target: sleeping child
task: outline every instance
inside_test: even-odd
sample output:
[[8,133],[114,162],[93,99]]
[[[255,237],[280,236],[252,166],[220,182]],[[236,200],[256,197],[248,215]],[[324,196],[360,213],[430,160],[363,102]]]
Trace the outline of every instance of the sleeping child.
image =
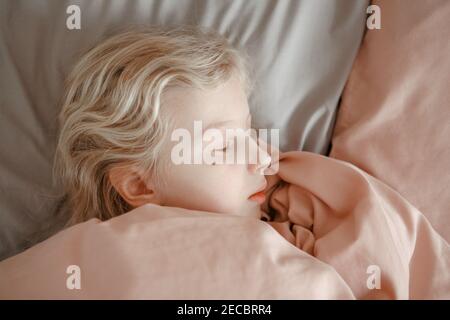
[[[68,225],[78,225],[59,235],[78,246],[69,260],[95,264],[100,254],[114,275],[124,273],[117,261],[118,250],[102,250],[104,243],[120,242],[127,253],[126,264],[134,266],[133,276],[150,280],[172,279],[179,274],[183,280],[169,280],[160,285],[170,297],[180,291],[192,297],[197,294],[225,296],[245,290],[253,285],[257,292],[248,295],[253,298],[265,292],[258,281],[243,282],[259,268],[267,270],[262,278],[271,290],[278,283],[283,297],[289,297],[289,291],[296,297],[355,297],[361,299],[415,299],[448,298],[450,293],[450,251],[448,243],[438,235],[424,216],[396,191],[352,164],[313,153],[298,151],[285,152],[278,157],[277,147],[266,143],[259,135],[247,134],[243,157],[228,157],[238,152],[242,132],[252,131],[248,97],[252,90],[247,59],[221,36],[192,27],[168,30],[153,28],[116,35],[99,44],[83,56],[68,77],[67,89],[60,117],[61,130],[55,161],[55,177],[60,178],[71,212]],[[220,292],[215,281],[198,282],[206,270],[220,273],[239,268],[229,279],[225,276],[211,277],[225,284]],[[163,259],[151,259],[152,269],[145,263],[127,263],[134,257],[139,261],[162,252]],[[134,219],[149,222],[141,229],[119,227]],[[270,281],[273,270],[282,270],[283,281]],[[178,137],[195,137],[181,150]],[[228,269],[218,261],[227,242],[229,250],[224,255]],[[233,228],[219,228],[226,223],[235,223]],[[17,271],[13,261],[6,270]],[[205,269],[200,267],[206,260],[212,264]],[[111,236],[110,230],[122,230],[115,236]],[[179,283],[190,289],[179,291]],[[96,219],[110,221],[96,225]],[[61,241],[49,239],[50,246]],[[287,267],[283,269],[269,268],[276,265]],[[79,231],[82,238],[71,237]],[[184,262],[194,263],[185,269]],[[123,237],[133,241],[121,243]],[[240,271],[247,276],[239,279]],[[196,126],[200,122],[200,136]],[[278,162],[280,170],[274,174]],[[165,219],[168,215],[179,219]],[[245,235],[252,235],[246,243]],[[210,252],[210,259],[203,258]],[[192,217],[204,217],[193,221]]]
[[[193,27],[166,30],[157,28],[127,32],[114,36],[99,44],[82,57],[68,77],[67,88],[60,117],[61,130],[55,161],[55,176],[60,177],[72,212],[69,225],[95,218],[106,220],[148,203],[174,207],[267,219],[261,210],[266,184],[265,171],[273,162],[261,139],[249,136],[248,142],[258,154],[256,161],[246,161],[221,163],[216,161],[191,165],[175,163],[173,155],[177,142],[170,138],[174,131],[182,129],[192,133],[194,122],[201,121],[202,126],[222,133],[235,130],[245,131],[251,128],[251,116],[247,99],[252,90],[247,59],[244,54],[234,48],[219,34]],[[236,136],[223,134],[224,138],[206,146],[217,160],[234,152]]]

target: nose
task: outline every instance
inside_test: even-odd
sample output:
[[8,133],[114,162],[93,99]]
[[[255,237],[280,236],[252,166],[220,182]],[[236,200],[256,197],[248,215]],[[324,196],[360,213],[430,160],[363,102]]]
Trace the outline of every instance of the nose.
[[270,166],[272,159],[270,155],[267,151],[268,150],[267,145],[266,143],[259,138],[257,139],[259,140],[253,142],[257,144],[257,151],[258,151],[256,163],[249,163],[248,166],[249,171],[254,174],[259,174],[264,175],[264,171]]

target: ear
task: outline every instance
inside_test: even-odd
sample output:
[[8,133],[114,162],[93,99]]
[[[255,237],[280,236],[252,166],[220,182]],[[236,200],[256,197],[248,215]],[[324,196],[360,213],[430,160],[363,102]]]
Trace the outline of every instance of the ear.
[[109,170],[109,178],[111,183],[115,189],[128,204],[135,208],[136,208],[148,203],[161,204],[158,194],[153,187],[152,183],[143,179],[142,175],[137,172],[133,167],[127,166],[129,167],[115,167]]

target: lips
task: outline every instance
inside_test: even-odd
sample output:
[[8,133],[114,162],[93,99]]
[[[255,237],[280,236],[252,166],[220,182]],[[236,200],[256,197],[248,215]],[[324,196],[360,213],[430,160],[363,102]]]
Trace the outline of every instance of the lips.
[[259,188],[258,188],[257,192],[251,195],[248,199],[252,201],[259,202],[257,203],[262,204],[265,200],[266,196],[265,195],[265,190],[267,186],[267,181],[265,181],[263,185]]

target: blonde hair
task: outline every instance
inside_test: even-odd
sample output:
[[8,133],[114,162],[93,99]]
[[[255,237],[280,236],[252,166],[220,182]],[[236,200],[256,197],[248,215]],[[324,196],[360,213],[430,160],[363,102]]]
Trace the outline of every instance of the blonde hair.
[[107,175],[114,166],[134,166],[147,176],[160,182],[159,172],[163,171],[161,150],[170,122],[161,113],[163,93],[172,86],[184,86],[203,89],[212,88],[224,82],[237,71],[248,97],[252,89],[249,74],[248,58],[245,53],[231,46],[226,38],[213,31],[190,26],[173,29],[154,27],[122,33],[107,39],[86,53],[75,66],[67,79],[66,90],[60,115],[60,133],[54,163],[54,178],[60,180],[71,214],[68,226],[93,218],[105,220],[124,213],[132,209],[113,187]]

